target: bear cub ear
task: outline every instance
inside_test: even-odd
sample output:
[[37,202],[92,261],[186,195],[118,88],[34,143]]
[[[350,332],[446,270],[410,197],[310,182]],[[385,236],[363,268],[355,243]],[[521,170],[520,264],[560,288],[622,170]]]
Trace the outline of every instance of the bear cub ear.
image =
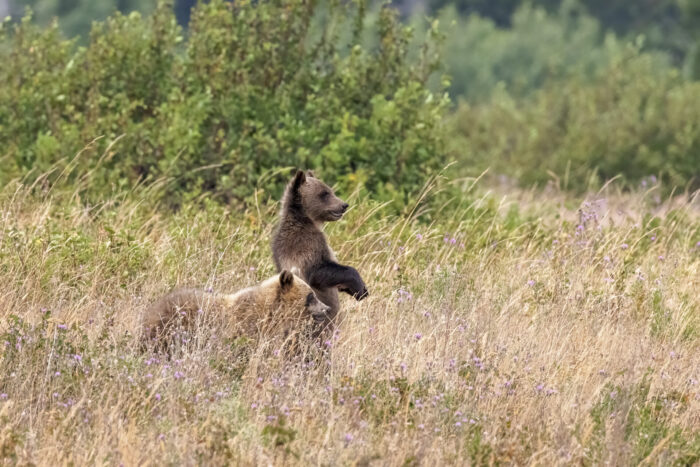
[[280,282],[281,290],[285,291],[291,288],[294,282],[294,277],[293,273],[287,270],[283,270],[280,274],[279,278]]
[[297,170],[292,183],[294,189],[298,189],[306,180],[306,176],[303,170]]

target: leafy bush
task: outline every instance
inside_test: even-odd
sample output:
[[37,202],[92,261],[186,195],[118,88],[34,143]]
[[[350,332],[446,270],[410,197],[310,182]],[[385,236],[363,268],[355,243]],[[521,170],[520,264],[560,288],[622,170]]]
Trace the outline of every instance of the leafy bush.
[[[0,183],[29,174],[29,179],[53,169],[49,183],[65,177],[97,195],[166,177],[170,180],[167,193],[174,202],[206,190],[225,200],[244,200],[262,186],[278,196],[287,175],[272,175],[276,169],[297,166],[315,168],[327,181],[337,181],[349,188],[363,185],[382,199],[405,199],[421,186],[426,173],[443,167],[442,123],[448,97],[430,92],[424,85],[438,64],[434,46],[439,36],[434,30],[417,60],[408,59],[411,30],[401,25],[392,9],[382,8],[378,21],[378,48],[362,47],[364,2],[316,6],[312,1],[230,3],[217,0],[197,6],[192,15],[188,37],[184,39],[170,8],[161,4],[151,16],[117,14],[93,27],[87,48],[61,38],[56,24],[42,32],[27,17],[11,31],[6,23],[0,42],[0,124],[1,163]],[[349,43],[337,40],[341,31],[353,30]]]
[[591,171],[596,170],[598,180],[603,181],[621,174],[628,183],[636,183],[647,177],[655,175],[672,187],[696,187],[700,181],[700,134],[696,131],[700,124],[700,83],[684,81],[677,70],[658,70],[654,58],[631,47],[588,83],[580,77],[553,84],[539,92],[532,99],[515,99],[503,92],[486,104],[471,106],[464,103],[452,118],[457,137],[455,145],[459,158],[478,171],[491,166],[495,173],[512,175],[524,184],[541,184],[551,179],[553,174],[561,178],[563,187],[584,190],[589,184]]

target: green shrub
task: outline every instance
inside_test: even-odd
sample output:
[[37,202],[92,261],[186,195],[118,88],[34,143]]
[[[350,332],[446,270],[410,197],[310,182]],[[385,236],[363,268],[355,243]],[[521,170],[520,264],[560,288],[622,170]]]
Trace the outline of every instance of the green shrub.
[[659,177],[668,187],[696,187],[700,181],[700,134],[697,130],[700,124],[700,83],[684,81],[677,70],[659,70],[653,57],[630,47],[590,82],[580,77],[551,84],[528,99],[515,99],[503,91],[487,103],[479,105],[461,105],[453,117],[455,133],[455,151],[468,169],[480,171],[489,166],[494,173],[514,176],[522,185],[542,184],[556,176],[562,187],[580,190],[620,175],[627,184],[637,184],[652,176]]
[[[278,197],[288,174],[269,176],[279,169],[293,166],[315,168],[325,179],[352,188],[363,185],[382,199],[405,200],[421,186],[426,174],[444,166],[442,128],[447,96],[430,92],[424,85],[438,64],[433,43],[439,39],[435,30],[429,37],[424,54],[412,61],[408,56],[411,29],[401,25],[392,9],[382,8],[377,22],[378,46],[370,49],[361,45],[365,9],[363,3],[320,5],[304,0],[285,2],[227,2],[220,0],[200,4],[193,12],[188,36],[184,39],[169,6],[160,5],[151,16],[117,14],[94,26],[86,47],[61,39],[57,25],[41,31],[27,17],[11,31],[6,23],[0,42],[0,129],[1,184],[21,175],[32,179],[49,170],[54,170],[49,182],[66,178],[96,195],[167,177],[167,197],[175,202],[203,191],[230,202],[250,198],[256,188],[265,188]],[[337,39],[347,29],[355,30],[349,44]]]

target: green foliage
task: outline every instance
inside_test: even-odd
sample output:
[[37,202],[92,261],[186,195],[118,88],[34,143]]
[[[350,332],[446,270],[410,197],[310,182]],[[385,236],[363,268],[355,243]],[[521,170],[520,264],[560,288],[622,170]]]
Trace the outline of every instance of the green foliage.
[[17,9],[28,7],[37,12],[36,21],[43,26],[49,24],[55,17],[59,17],[61,30],[68,37],[82,36],[87,37],[93,21],[105,19],[118,10],[124,13],[135,11],[148,12],[154,9],[156,0],[71,0],[67,1],[55,0],[14,0],[9,3],[14,3]]
[[[7,148],[0,157],[5,168],[0,174],[0,184],[16,177],[34,178],[52,169],[49,184],[65,178],[97,196],[142,182],[168,178],[166,193],[174,203],[205,190],[224,200],[245,200],[263,187],[278,197],[288,174],[274,175],[276,169],[296,166],[316,169],[324,179],[351,188],[364,186],[382,199],[405,200],[421,186],[426,173],[443,167],[442,120],[448,101],[444,95],[431,93],[424,85],[437,65],[435,53],[425,53],[415,60],[408,59],[411,30],[400,24],[393,9],[382,8],[377,21],[378,47],[370,49],[359,44],[365,11],[361,4],[315,6],[315,2],[238,2],[234,5],[221,0],[199,5],[192,14],[188,37],[185,41],[169,6],[160,5],[151,16],[116,14],[93,27],[88,46],[76,48],[75,43],[61,39],[57,25],[42,31],[27,18],[1,38],[0,59],[7,63],[0,72],[0,146]],[[350,24],[356,28],[355,38],[345,47],[337,36]],[[439,40],[434,32],[427,41]]]
[[552,84],[529,99],[516,100],[503,91],[486,104],[473,106],[462,105],[453,117],[456,133],[461,136],[454,145],[460,156],[475,172],[490,166],[495,173],[513,176],[525,185],[542,184],[555,177],[562,187],[580,191],[621,174],[627,183],[647,185],[649,176],[659,177],[669,187],[695,187],[700,180],[700,136],[696,130],[700,122],[700,87],[698,83],[684,81],[675,70],[659,70],[653,57],[631,47],[621,54],[591,82],[578,78]]
[[483,0],[428,0],[429,10],[434,13],[448,6],[454,6],[461,15],[474,15],[491,20],[500,27],[507,28],[513,27],[518,10],[530,4],[553,14],[562,8],[569,9],[574,6],[577,14],[582,14],[599,22],[603,30],[612,32],[621,37],[633,39],[640,35],[647,38],[645,50],[664,51],[674,58],[675,64],[680,65],[693,44],[693,33],[696,25],[692,20],[695,0],[658,0],[646,3],[623,0],[503,0],[496,1]]
[[[454,8],[446,8],[437,15],[440,23],[446,25],[446,39],[444,55],[445,68],[451,77],[450,93],[454,99],[463,98],[471,102],[487,100],[495,90],[504,86],[511,95],[522,96],[530,94],[547,83],[574,75],[589,77],[606,66],[623,47],[614,35],[608,35],[604,40],[598,23],[594,18],[576,11],[573,6],[564,5],[558,13],[550,14],[543,9],[525,5],[514,12],[510,28],[500,28],[491,20],[478,16],[460,17]],[[414,16],[415,27],[420,31],[420,21]]]
[[282,416],[275,416],[276,423],[267,425],[262,430],[261,435],[266,442],[277,448],[282,448],[287,453],[293,453],[289,446],[295,440],[297,433],[295,429],[286,426],[287,424],[286,417]]
[[[464,15],[478,15],[491,20],[500,25],[506,25],[510,23],[513,15],[518,8],[523,4],[522,0],[501,0],[496,2],[488,0],[430,0],[429,5],[433,11],[447,7],[452,7]],[[530,2],[531,4],[542,7],[555,8],[562,0],[535,0]]]
[[613,423],[615,418],[620,418],[620,428],[624,433],[624,438],[632,447],[632,457],[635,465],[655,458],[652,452],[657,451],[660,444],[666,443],[672,447],[668,452],[662,452],[656,460],[669,465],[672,459],[675,465],[691,465],[698,461],[700,454],[700,436],[696,433],[687,433],[678,428],[669,427],[672,420],[668,408],[675,407],[678,412],[687,409],[687,395],[673,392],[654,396],[650,395],[649,371],[640,382],[630,387],[615,386],[609,383],[603,388],[600,399],[591,409],[590,416],[593,423],[593,435],[586,446],[590,459],[595,463],[600,462],[604,447],[606,432],[616,428]]

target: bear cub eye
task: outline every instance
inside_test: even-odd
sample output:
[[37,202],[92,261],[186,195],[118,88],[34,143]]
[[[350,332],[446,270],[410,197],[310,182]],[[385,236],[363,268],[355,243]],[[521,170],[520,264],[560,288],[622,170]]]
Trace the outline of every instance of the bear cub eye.
[[320,194],[320,198],[325,200],[326,199],[329,197],[330,193],[330,192],[326,190]]
[[312,292],[307,295],[306,300],[305,306],[309,306],[313,303],[314,299],[314,295]]

